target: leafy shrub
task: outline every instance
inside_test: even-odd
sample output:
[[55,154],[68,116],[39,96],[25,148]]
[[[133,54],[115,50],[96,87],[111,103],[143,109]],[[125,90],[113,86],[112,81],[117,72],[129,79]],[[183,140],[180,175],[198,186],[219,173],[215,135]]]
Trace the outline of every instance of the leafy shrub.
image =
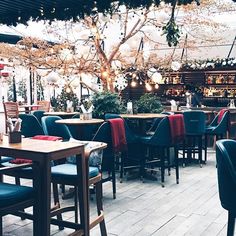
[[148,93],[143,95],[142,95],[138,101],[137,100],[136,106],[137,104],[137,109],[139,113],[159,113],[163,111],[163,110],[159,97],[153,94]]
[[93,112],[93,116],[99,118],[104,118],[105,113],[113,113],[120,114],[122,110],[122,104],[118,94],[109,92],[110,91],[103,91],[105,92],[97,93],[92,97],[92,101],[94,108]]

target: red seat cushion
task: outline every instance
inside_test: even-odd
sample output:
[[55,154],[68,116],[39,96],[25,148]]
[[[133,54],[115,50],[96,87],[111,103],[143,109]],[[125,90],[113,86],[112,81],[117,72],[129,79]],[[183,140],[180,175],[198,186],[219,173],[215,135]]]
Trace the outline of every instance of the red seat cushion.
[[[32,138],[32,139],[45,140],[51,141],[55,141],[62,140],[62,137],[55,136],[43,135],[37,135],[33,137]],[[32,160],[25,159],[21,158],[18,158],[11,160],[10,163],[15,164],[21,164],[28,163],[32,163]]]

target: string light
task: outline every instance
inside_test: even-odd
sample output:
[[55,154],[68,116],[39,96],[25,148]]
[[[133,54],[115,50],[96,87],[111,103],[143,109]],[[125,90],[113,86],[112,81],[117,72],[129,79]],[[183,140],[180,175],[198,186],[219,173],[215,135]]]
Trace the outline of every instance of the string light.
[[146,83],[145,86],[147,90],[147,91],[151,91],[152,90],[152,86],[148,83]]
[[132,79],[131,86],[132,87],[136,87],[137,83],[133,80]]

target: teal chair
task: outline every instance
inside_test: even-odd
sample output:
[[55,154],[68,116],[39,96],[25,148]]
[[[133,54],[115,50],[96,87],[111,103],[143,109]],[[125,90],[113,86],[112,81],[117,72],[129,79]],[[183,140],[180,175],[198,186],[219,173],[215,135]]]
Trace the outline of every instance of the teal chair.
[[115,163],[115,154],[112,147],[112,141],[110,124],[108,122],[104,122],[98,129],[97,131],[92,139],[94,141],[104,142],[107,144],[107,148],[103,151],[103,157],[101,167],[101,171],[102,173],[106,172],[108,173],[107,177],[103,177],[102,180],[103,183],[110,181],[112,181],[113,199],[117,198],[116,197],[116,182]]
[[38,120],[41,125],[41,119],[44,115],[45,111],[41,110],[36,110],[32,112],[32,116],[33,114]]
[[[36,196],[35,191],[32,187],[21,186],[12,184],[5,183],[1,182],[0,185],[0,235],[3,235],[2,217],[9,214],[16,214],[17,211],[21,210],[21,211],[25,208],[31,207],[32,206],[36,206],[35,197]],[[13,170],[13,168],[7,167],[9,168],[3,167],[5,168],[0,168],[0,173],[1,175]],[[14,169],[25,167],[25,163],[24,165],[20,165],[14,168]],[[29,166],[30,165],[28,163],[27,166]],[[30,164],[31,167],[33,165],[31,164]],[[34,213],[34,209],[33,207],[33,211]]]
[[[144,170],[149,168],[153,171],[156,166],[161,168],[161,184],[164,188],[165,172],[166,167],[170,172],[170,167],[175,167],[176,173],[176,183],[179,184],[179,169],[178,154],[179,146],[184,140],[184,135],[185,135],[184,131],[183,118],[181,118],[181,123],[183,127],[181,136],[174,138],[172,133],[170,124],[169,117],[164,117],[159,123],[156,129],[154,134],[151,136],[147,136],[141,137],[141,142],[143,146],[143,151],[144,149],[143,155],[146,156],[145,163],[144,161],[142,168],[144,178],[145,174]],[[174,159],[171,163],[170,156],[170,148],[174,148]],[[171,115],[172,120],[174,116],[176,118],[181,115]]]
[[235,157],[236,149],[236,141],[234,140],[223,139],[216,142],[216,153],[217,169],[218,185],[219,191],[219,195],[222,207],[228,211],[228,217],[227,236],[233,236],[234,234],[235,223],[236,213],[236,155]]
[[203,161],[202,160],[202,152],[204,148],[203,145],[203,139],[205,132],[206,116],[204,112],[202,111],[197,111],[193,110],[195,111],[187,111],[183,112],[185,128],[185,138],[186,136],[183,152],[183,165],[185,166],[186,162],[185,157],[186,152],[188,157],[188,159],[191,161],[193,157],[195,160],[195,154],[198,154],[198,158],[200,166],[202,166]]
[[62,120],[62,118],[58,116],[45,116],[41,118],[42,124],[42,125],[44,132],[46,135],[62,137],[64,141],[68,141],[72,136],[67,126],[63,124],[59,124],[54,121],[61,120]]
[[134,133],[129,126],[125,119],[124,119],[118,114],[107,113],[106,115],[105,113],[105,118],[108,122],[109,119],[121,118],[124,120],[125,132],[127,144],[127,151],[121,153],[120,170],[120,178],[122,182],[123,176],[128,170],[135,169],[139,169],[139,173],[141,178],[142,178],[142,172],[141,165],[142,167],[144,161],[144,157],[142,153],[140,142],[140,136]]
[[[224,135],[226,135],[227,131],[229,131],[230,127],[230,114],[229,110],[225,110],[223,114],[223,115],[219,113],[221,113],[221,111],[217,114],[209,126],[206,127],[205,132],[205,161],[207,161],[207,151],[208,137],[211,136],[216,137],[216,140],[223,139]],[[221,119],[219,119],[219,116],[221,115]]]
[[35,116],[31,114],[19,114],[19,118],[21,118],[22,119],[21,130],[22,135],[24,135],[24,137],[32,137],[36,135],[44,135],[44,133],[43,129],[41,125]]
[[[73,208],[75,212],[75,222],[78,223],[78,202],[79,204],[78,197],[80,194],[79,187],[77,181],[77,172],[76,165],[72,163],[60,163],[51,168],[51,176],[52,176],[51,180],[54,185],[53,187],[54,191],[54,201],[59,202],[57,184],[73,186],[75,190],[75,204]],[[106,235],[106,230],[105,223],[103,215],[102,192],[102,177],[98,167],[93,166],[89,166],[89,171],[88,169],[89,177],[89,181],[90,185],[94,185],[95,187],[96,200],[98,216],[95,223],[92,223],[91,226],[92,227],[99,223],[101,232],[102,235]],[[62,137],[64,141],[68,141],[72,136],[67,126],[63,124],[58,124],[54,121],[63,119],[56,116],[43,116],[42,119],[42,125],[46,135]],[[71,211],[72,207],[68,207],[68,211]],[[97,149],[96,148],[89,151],[91,152]],[[80,209],[84,208],[80,204]]]

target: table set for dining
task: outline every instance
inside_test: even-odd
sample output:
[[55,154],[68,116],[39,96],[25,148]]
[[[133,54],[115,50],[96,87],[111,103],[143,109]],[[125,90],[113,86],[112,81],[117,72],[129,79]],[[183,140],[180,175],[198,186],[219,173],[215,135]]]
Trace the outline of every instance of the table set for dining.
[[[8,136],[4,135],[3,140],[0,144],[0,156],[7,156],[15,158],[19,157],[23,159],[27,159],[32,160],[39,170],[38,175],[33,178],[33,187],[37,193],[36,199],[37,203],[35,207],[34,216],[37,219],[34,225],[34,235],[40,236],[44,235],[45,236],[50,235],[50,225],[52,222],[56,223],[56,219],[51,220],[50,206],[51,202],[51,162],[56,161],[71,156],[76,156],[77,162],[77,167],[80,172],[78,175],[78,183],[82,186],[81,190],[83,210],[80,215],[83,220],[79,223],[84,235],[89,235],[90,228],[89,211],[89,188],[88,159],[85,158],[86,154],[85,149],[85,143],[79,142],[54,142],[42,140],[36,140],[29,138],[22,138],[22,142],[18,143],[9,143]],[[44,116],[61,116],[60,119],[55,120],[55,123],[59,125],[65,125],[76,131],[77,137],[72,137],[83,141],[87,131],[84,127],[97,127],[103,123],[104,119],[94,119],[94,118],[86,120],[78,118],[71,118],[75,115],[80,114],[76,112],[72,113],[64,112],[45,112]],[[146,122],[156,119],[163,120],[168,114],[145,113],[147,114],[122,114],[118,115],[126,120],[136,120],[138,124],[139,129],[138,133],[142,135],[146,133]],[[103,149],[107,146],[101,145],[98,149]],[[184,112],[182,111],[176,111],[179,114]],[[206,115],[211,112],[205,111]]]

